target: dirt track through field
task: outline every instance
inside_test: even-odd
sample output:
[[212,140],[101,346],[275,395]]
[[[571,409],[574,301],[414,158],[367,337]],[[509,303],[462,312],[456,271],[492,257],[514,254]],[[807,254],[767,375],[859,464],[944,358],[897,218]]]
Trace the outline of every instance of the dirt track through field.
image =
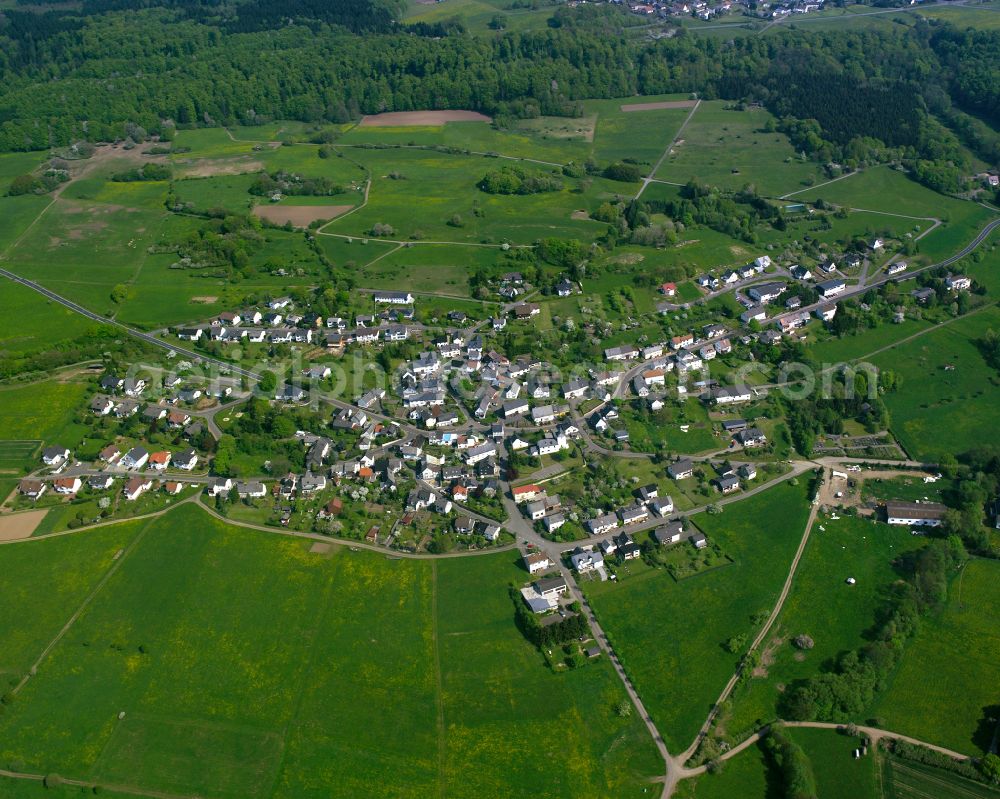
[[491,118],[477,112],[458,110],[446,110],[442,111],[424,111],[390,112],[362,117],[358,127],[428,126],[439,126],[451,122],[473,121],[486,122],[492,122]]
[[0,516],[0,541],[13,541],[29,538],[49,511],[42,509]]

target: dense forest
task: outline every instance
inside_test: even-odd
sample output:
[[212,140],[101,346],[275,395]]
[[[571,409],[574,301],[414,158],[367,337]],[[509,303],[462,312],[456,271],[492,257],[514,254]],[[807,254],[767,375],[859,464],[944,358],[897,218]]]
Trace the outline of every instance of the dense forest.
[[253,124],[280,118],[341,123],[363,114],[394,110],[468,108],[503,117],[578,114],[580,99],[678,92],[764,104],[777,115],[796,146],[821,161],[847,162],[889,157],[906,161],[930,186],[950,190],[967,163],[958,139],[990,162],[1000,155],[1000,142],[988,125],[1000,125],[1000,32],[961,31],[946,24],[919,21],[888,31],[782,32],[766,37],[736,37],[731,41],[682,33],[656,42],[627,36],[626,17],[586,10],[557,9],[547,31],[471,35],[458,23],[412,26],[400,22],[398,0],[243,0],[86,0],[79,9],[9,10],[0,14],[0,151],[42,149],[81,140],[100,141],[124,138],[127,130],[169,134],[174,126]]

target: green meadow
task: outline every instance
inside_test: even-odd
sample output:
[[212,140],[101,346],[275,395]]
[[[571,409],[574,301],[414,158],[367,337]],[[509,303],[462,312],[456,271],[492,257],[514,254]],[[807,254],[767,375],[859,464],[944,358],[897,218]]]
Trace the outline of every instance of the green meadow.
[[0,195],[6,195],[11,182],[15,178],[22,175],[31,173],[45,161],[45,154],[38,152],[29,152],[25,153],[5,153],[0,156]]
[[739,189],[750,183],[763,195],[776,196],[795,191],[822,180],[819,165],[798,155],[784,134],[777,132],[765,132],[764,126],[774,118],[764,110],[730,110],[725,101],[703,101],[683,130],[680,140],[674,145],[655,176],[659,179],[683,184],[691,179],[728,189]]
[[738,656],[727,652],[723,646],[732,636],[754,634],[753,616],[769,612],[777,598],[804,528],[809,511],[804,479],[797,485],[786,483],[731,506],[718,515],[700,514],[693,521],[732,559],[731,563],[677,582],[664,570],[649,570],[616,583],[588,582],[584,588],[592,605],[670,750],[681,750],[690,743],[737,664]]
[[817,187],[795,195],[797,201],[813,201],[820,199],[835,204],[909,217],[941,220],[943,224],[919,240],[919,254],[929,262],[934,262],[951,254],[972,240],[980,229],[996,214],[975,203],[944,196],[927,188],[908,178],[904,173],[886,166],[881,166],[859,172],[827,185]]
[[[75,413],[88,395],[88,387],[82,382],[49,381],[0,388],[0,444],[4,441],[22,442],[28,440],[41,440],[46,445],[61,445],[74,449],[86,434],[87,428],[74,422]],[[24,444],[18,444],[15,448],[20,454]],[[37,468],[41,463],[35,462],[32,468]]]
[[940,613],[924,622],[918,635],[909,643],[901,663],[874,709],[874,714],[883,719],[887,728],[970,755],[978,755],[990,748],[994,724],[985,720],[996,716],[996,665],[1000,656],[1000,634],[997,630],[995,609],[1000,593],[1000,563],[990,560],[972,560],[951,583],[947,604]]
[[0,352],[7,355],[22,355],[49,348],[53,345],[65,341],[73,341],[94,329],[98,323],[56,303],[19,284],[5,281],[2,285],[5,313],[0,319]]
[[526,579],[510,553],[435,563],[387,558],[334,546],[311,552],[313,543],[227,526],[188,504],[163,517],[56,539],[0,547],[4,572],[24,561],[17,603],[30,603],[33,569],[56,575],[70,566],[82,575],[63,589],[68,596],[47,595],[35,626],[32,606],[0,613],[3,633],[26,628],[9,671],[20,673],[96,584],[120,546],[117,570],[99,589],[0,719],[0,760],[25,770],[159,791],[215,797],[350,797],[369,794],[396,797],[538,794],[556,797],[640,796],[663,767],[639,718],[615,713],[626,693],[604,659],[556,676],[515,628],[507,584]]
[[928,458],[947,452],[958,453],[966,451],[982,443],[983,431],[995,429],[1000,422],[1000,374],[986,364],[975,342],[990,329],[1000,329],[1000,310],[995,306],[954,321],[935,330],[880,354],[871,359],[877,367],[895,370],[903,379],[901,387],[883,398],[892,415],[891,428],[911,457]]
[[[793,587],[774,626],[762,645],[764,663],[747,685],[737,690],[731,702],[733,711],[721,722],[727,734],[737,740],[780,716],[777,707],[783,687],[822,671],[841,654],[864,645],[866,631],[875,624],[877,612],[890,586],[899,576],[892,564],[901,554],[923,545],[924,539],[910,535],[909,530],[855,517],[839,518],[820,517],[815,524],[797,571]],[[791,640],[803,633],[815,641],[812,650],[798,650]],[[847,585],[847,577],[854,577],[857,584]]]
[[[858,739],[840,734],[833,730],[790,728],[786,730],[790,738],[801,746],[809,760],[816,780],[817,794],[824,799],[882,799],[879,783],[880,763],[872,752],[866,757],[855,760],[852,752],[858,745]],[[758,743],[724,762],[720,773],[703,775],[690,782],[683,782],[675,795],[682,799],[729,799],[734,796],[743,799],[767,799],[781,795],[781,777],[778,769],[767,761],[761,747]]]

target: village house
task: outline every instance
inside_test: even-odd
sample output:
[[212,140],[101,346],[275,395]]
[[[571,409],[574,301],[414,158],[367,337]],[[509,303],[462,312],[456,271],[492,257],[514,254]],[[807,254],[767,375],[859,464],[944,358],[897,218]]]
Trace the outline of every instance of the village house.
[[669,545],[677,543],[681,540],[683,533],[683,522],[679,520],[675,520],[656,528],[651,535],[657,543],[661,545]]
[[585,527],[590,535],[601,535],[610,531],[618,528],[619,522],[617,515],[614,513],[608,513],[586,522]]
[[32,478],[23,478],[18,485],[18,492],[23,496],[34,501],[40,498],[47,490],[48,486],[44,481]]
[[619,509],[617,513],[623,525],[628,525],[642,523],[649,519],[649,513],[645,506],[637,504],[633,506]]
[[238,496],[242,499],[247,498],[255,499],[265,497],[267,493],[265,484],[260,481],[253,480],[249,481],[240,481],[236,483],[236,488]]
[[570,556],[570,560],[574,570],[581,574],[603,568],[604,562],[603,557],[598,551],[577,547]]
[[825,322],[830,322],[835,318],[838,307],[835,303],[815,309],[814,313],[817,318]]
[[623,345],[605,349],[604,356],[607,361],[624,361],[637,359],[639,355],[639,350],[635,347],[631,345]]
[[132,470],[136,470],[140,469],[146,465],[150,456],[148,451],[139,445],[130,449],[120,460],[119,465],[126,469]]
[[58,446],[51,446],[42,451],[42,460],[45,465],[52,467],[58,467],[67,462],[70,457],[70,450],[64,447]]
[[111,413],[115,405],[114,401],[109,396],[97,395],[91,401],[90,408],[97,416],[105,416]]
[[969,277],[962,275],[953,275],[949,274],[945,278],[944,282],[947,289],[951,291],[968,291],[971,287],[971,280]]
[[721,476],[713,481],[719,491],[724,494],[732,493],[740,489],[740,479],[734,475],[728,475],[726,476]]
[[511,492],[512,497],[516,503],[529,502],[544,494],[544,490],[535,484],[528,484],[517,487],[512,487]]
[[667,467],[668,476],[673,480],[680,480],[692,477],[694,473],[694,463],[689,459],[681,459],[672,464]]
[[838,295],[846,291],[846,283],[842,280],[829,280],[817,284],[816,288],[822,298],[827,299]]
[[102,473],[102,474],[93,475],[89,477],[87,482],[88,486],[92,490],[101,491],[109,489],[113,485],[114,479],[112,475]]
[[216,477],[210,478],[206,486],[206,491],[208,495],[215,497],[228,495],[231,491],[234,484],[232,479],[227,477]]
[[148,466],[151,470],[158,471],[163,471],[169,466],[171,458],[171,453],[168,451],[159,451],[151,454],[148,462]]
[[765,445],[767,441],[766,435],[759,428],[753,427],[740,431],[736,436],[737,441],[745,448],[757,447]]
[[72,477],[59,478],[53,481],[53,488],[56,493],[67,495],[73,495],[77,493],[82,486],[81,480],[76,476]]
[[751,388],[747,386],[724,386],[713,389],[708,393],[714,405],[731,405],[750,401],[753,397],[753,392]]
[[753,321],[764,322],[767,317],[766,307],[759,305],[749,308],[740,314],[740,319],[743,324],[748,324]]
[[778,282],[766,283],[750,287],[747,292],[750,297],[759,303],[767,303],[777,299],[786,289],[786,285]]
[[660,517],[664,517],[672,512],[674,508],[674,503],[669,495],[664,497],[654,497],[647,501],[647,506],[651,512]]
[[153,482],[150,478],[136,477],[132,477],[126,483],[123,489],[124,498],[128,501],[135,501],[144,493],[152,487]]

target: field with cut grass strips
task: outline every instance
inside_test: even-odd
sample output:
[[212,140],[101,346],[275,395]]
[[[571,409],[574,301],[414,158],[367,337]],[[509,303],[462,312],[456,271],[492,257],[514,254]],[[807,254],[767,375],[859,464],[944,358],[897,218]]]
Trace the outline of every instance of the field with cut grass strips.
[[1000,329],[1000,309],[994,306],[958,319],[927,334],[888,350],[871,359],[877,367],[894,371],[902,377],[902,387],[884,398],[891,415],[891,429],[912,458],[931,458],[945,452],[960,453],[982,444],[984,431],[995,430],[1000,422],[1000,374],[985,362],[975,342],[990,329]]
[[[17,603],[29,603],[32,571],[55,575],[72,568],[89,575],[106,568],[128,532],[138,537],[117,568],[0,719],[0,761],[34,771],[158,791],[210,797],[403,797],[536,794],[557,797],[639,796],[663,767],[639,718],[616,715],[625,691],[603,659],[568,674],[553,675],[515,627],[506,584],[526,579],[511,553],[436,563],[382,557],[335,546],[314,553],[313,543],[231,527],[187,504],[158,519],[0,548],[0,565],[24,563]],[[77,595],[96,583],[82,579],[66,582],[77,593],[67,597],[46,596],[41,622],[19,646],[14,670],[23,670],[81,603]],[[32,607],[0,613],[1,630],[31,628]]]
[[1000,799],[1000,789],[967,779],[952,773],[913,762],[890,757],[885,760],[883,783],[886,789],[884,795],[893,799],[964,799]]
[[671,751],[682,749],[690,743],[737,664],[738,656],[725,652],[724,643],[733,636],[754,633],[753,616],[772,609],[804,529],[809,510],[804,478],[795,486],[787,482],[748,499],[730,505],[719,515],[700,514],[694,519],[711,541],[716,542],[734,562],[677,582],[664,570],[649,570],[618,583],[587,582],[584,588],[598,617]]
[[978,755],[989,749],[995,725],[985,720],[997,715],[1000,702],[996,695],[996,671],[1000,656],[1000,632],[997,628],[995,608],[1000,597],[1000,561],[974,560],[951,583],[946,607],[938,614],[924,621],[917,636],[909,643],[901,663],[874,709],[874,714],[884,719],[887,728],[970,755]]
[[[864,645],[866,631],[875,625],[877,612],[892,583],[900,576],[891,564],[903,553],[923,545],[924,540],[910,535],[908,529],[853,517],[836,520],[821,516],[815,524],[797,571],[792,589],[774,626],[762,645],[762,666],[748,684],[733,695],[731,712],[721,721],[727,733],[737,739],[780,716],[777,705],[784,687],[826,669],[840,654]],[[802,634],[810,636],[816,645],[808,651],[798,650],[791,640]],[[846,584],[848,576],[856,579],[856,585]]]

